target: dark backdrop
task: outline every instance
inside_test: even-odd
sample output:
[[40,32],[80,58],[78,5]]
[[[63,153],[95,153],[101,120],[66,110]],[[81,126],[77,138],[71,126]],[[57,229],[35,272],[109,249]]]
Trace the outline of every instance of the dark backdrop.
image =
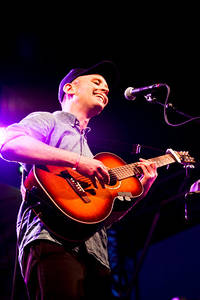
[[[199,121],[194,121],[181,126],[170,126],[165,123],[162,105],[148,103],[143,97],[139,97],[133,102],[124,99],[124,91],[128,86],[137,87],[145,86],[155,83],[167,83],[171,90],[169,101],[180,111],[193,116],[199,116],[198,94],[199,44],[196,37],[197,25],[195,10],[183,6],[177,10],[169,5],[153,14],[146,8],[145,13],[143,7],[131,9],[125,5],[109,8],[88,9],[80,4],[78,13],[56,5],[50,13],[38,7],[24,8],[23,14],[5,12],[6,18],[1,27],[0,72],[0,125],[5,126],[18,121],[30,112],[38,110],[54,111],[60,109],[57,99],[57,90],[60,79],[72,68],[78,66],[87,67],[104,59],[113,60],[119,68],[121,79],[118,87],[110,96],[111,100],[103,113],[90,122],[92,130],[88,137],[89,143],[94,153],[102,151],[110,151],[119,155],[127,162],[134,162],[140,157],[148,158],[164,154],[167,148],[178,150],[186,150],[199,161]],[[128,288],[135,270],[135,265],[139,258],[156,213],[161,208],[160,217],[139,274],[136,287],[132,294],[132,299],[170,299],[174,296],[181,295],[191,299],[200,297],[198,280],[199,276],[199,224],[186,224],[184,218],[184,194],[193,182],[199,178],[199,167],[189,171],[189,177],[186,177],[186,170],[176,163],[168,169],[164,168],[159,170],[159,176],[147,198],[124,219],[114,227],[110,233],[110,255],[115,277],[113,290],[116,296],[122,295]],[[4,274],[6,267],[12,268],[14,257],[15,237],[14,226],[16,214],[20,201],[19,194],[20,176],[17,164],[0,160],[0,183],[7,196],[1,193],[1,249],[9,249],[1,253],[1,275],[5,283],[2,288],[6,300],[10,291],[12,272]],[[173,125],[188,119],[176,113],[168,112],[168,116]],[[159,90],[156,95],[158,100],[163,104],[165,99],[165,90]],[[141,154],[134,154],[135,144],[141,144]],[[187,21],[190,15],[190,25]],[[79,13],[83,8],[84,14]]]

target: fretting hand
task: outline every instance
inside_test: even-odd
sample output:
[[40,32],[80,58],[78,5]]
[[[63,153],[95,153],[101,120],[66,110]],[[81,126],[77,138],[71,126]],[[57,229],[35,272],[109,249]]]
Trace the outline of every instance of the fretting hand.
[[140,158],[140,162],[137,163],[137,166],[142,169],[143,173],[143,175],[141,181],[142,184],[144,189],[143,197],[145,196],[156,179],[158,175],[157,170],[157,166],[155,162],[153,162]]

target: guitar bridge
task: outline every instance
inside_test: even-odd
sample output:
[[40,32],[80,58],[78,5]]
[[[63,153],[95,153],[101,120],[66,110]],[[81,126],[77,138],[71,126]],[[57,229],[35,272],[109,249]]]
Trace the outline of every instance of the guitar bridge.
[[57,176],[60,176],[65,179],[66,179],[66,180],[76,193],[85,203],[88,203],[92,201],[88,198],[86,191],[85,193],[85,191],[82,187],[80,183],[73,178],[67,171],[63,171]]

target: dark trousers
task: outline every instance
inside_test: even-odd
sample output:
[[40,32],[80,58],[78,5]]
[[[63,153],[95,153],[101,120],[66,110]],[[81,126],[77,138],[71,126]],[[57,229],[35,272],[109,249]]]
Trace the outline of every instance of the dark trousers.
[[63,246],[48,241],[40,240],[32,243],[31,246],[26,249],[23,262],[23,274],[29,297],[32,300],[54,300],[52,299],[60,300],[65,299],[69,300],[88,299],[111,299],[110,282],[110,272],[107,270],[97,265],[93,259],[89,259],[86,255],[81,256],[77,256],[71,253],[67,252]]

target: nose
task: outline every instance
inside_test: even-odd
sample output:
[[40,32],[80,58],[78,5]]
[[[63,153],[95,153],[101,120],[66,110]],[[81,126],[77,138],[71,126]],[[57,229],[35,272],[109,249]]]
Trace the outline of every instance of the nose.
[[108,95],[109,91],[109,88],[106,86],[105,86],[101,88],[101,90],[104,94]]

